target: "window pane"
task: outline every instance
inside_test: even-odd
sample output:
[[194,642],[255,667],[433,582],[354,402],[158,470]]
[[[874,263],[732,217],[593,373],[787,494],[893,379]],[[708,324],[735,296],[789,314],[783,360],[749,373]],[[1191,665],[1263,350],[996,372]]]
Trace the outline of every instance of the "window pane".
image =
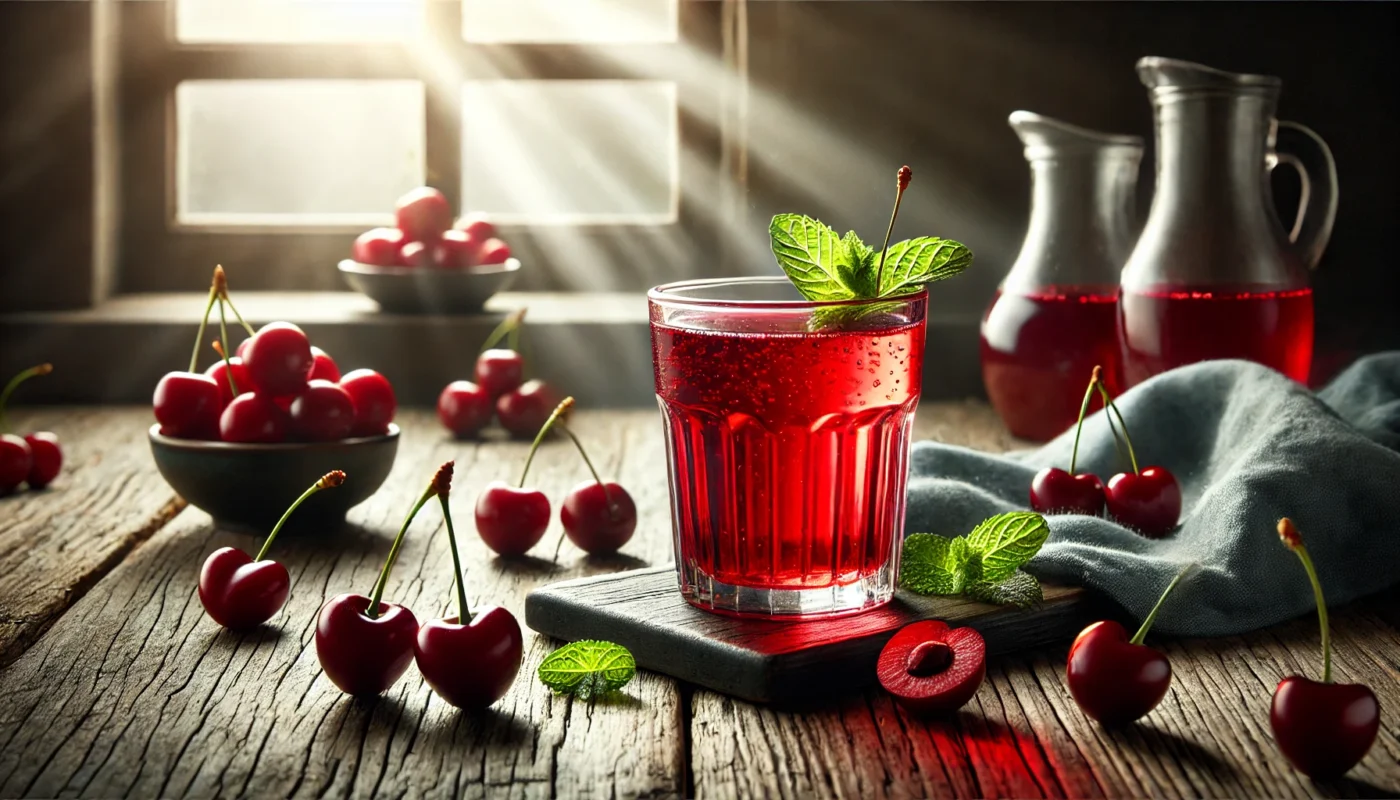
[[425,117],[424,86],[416,81],[286,80],[183,81],[176,88],[178,221],[188,224],[374,224],[389,220],[396,197],[424,181]]
[[623,42],[668,42],[677,40],[678,0],[462,0],[463,38],[469,42],[612,43]]
[[466,207],[502,221],[565,224],[664,224],[676,221],[678,201],[678,130],[675,86],[672,82],[619,80],[469,81],[463,91],[463,195]]
[[351,42],[380,42],[410,38],[421,31],[423,20],[423,0],[176,0],[176,34],[179,41],[205,43],[255,42],[260,43]]

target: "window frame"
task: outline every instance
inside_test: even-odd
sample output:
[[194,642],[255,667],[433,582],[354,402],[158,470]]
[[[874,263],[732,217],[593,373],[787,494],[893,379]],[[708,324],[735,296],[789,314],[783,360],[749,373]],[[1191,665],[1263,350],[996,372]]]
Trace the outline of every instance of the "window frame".
[[[714,273],[718,246],[715,217],[684,196],[718,197],[723,147],[720,135],[723,88],[684,68],[695,51],[720,63],[724,57],[724,3],[679,0],[677,42],[658,44],[512,44],[467,42],[461,35],[461,0],[425,0],[425,40],[410,44],[254,44],[186,43],[175,40],[175,0],[118,4],[118,130],[120,219],[116,282],[119,293],[186,291],[205,282],[212,263],[224,263],[241,289],[307,291],[345,289],[333,265],[348,254],[350,240],[367,226],[359,224],[265,225],[189,224],[177,220],[175,90],[181,81],[199,79],[404,79],[421,81],[425,91],[426,182],[442,190],[455,210],[461,208],[462,85],[438,86],[421,73],[411,47],[428,47],[461,67],[465,80],[474,74],[507,79],[648,79],[674,82],[677,96],[678,208],[673,224],[528,224],[509,220],[497,226],[526,266],[514,288],[530,291],[637,290],[663,281]],[[600,270],[553,263],[547,256],[580,245],[608,262],[604,284],[597,283]],[[657,257],[638,264],[637,253],[655,253]],[[644,75],[634,65],[648,65]]]

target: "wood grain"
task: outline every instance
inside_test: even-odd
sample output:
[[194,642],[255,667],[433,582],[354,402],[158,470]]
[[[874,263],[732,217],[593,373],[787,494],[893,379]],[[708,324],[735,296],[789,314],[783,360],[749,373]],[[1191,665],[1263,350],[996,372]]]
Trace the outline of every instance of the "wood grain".
[[10,415],[15,431],[50,430],[59,435],[65,457],[63,471],[53,484],[43,491],[21,490],[0,500],[0,665],[9,664],[102,576],[180,511],[184,505],[161,480],[150,457],[144,430],[151,422],[150,409],[99,410],[95,409],[31,411],[17,409]]

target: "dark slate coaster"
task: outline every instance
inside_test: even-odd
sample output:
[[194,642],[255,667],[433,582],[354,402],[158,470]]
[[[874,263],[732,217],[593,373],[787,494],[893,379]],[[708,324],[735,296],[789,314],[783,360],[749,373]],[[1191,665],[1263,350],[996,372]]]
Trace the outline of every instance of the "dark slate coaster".
[[955,627],[972,626],[984,635],[990,655],[1072,640],[1092,614],[1090,595],[1080,588],[1044,585],[1045,603],[1029,611],[995,606],[958,598],[926,597],[900,592],[890,605],[860,615],[802,622],[782,622],[729,617],[702,611],[687,604],[679,593],[674,566],[663,566],[555,583],[530,592],[526,600],[526,624],[536,632],[564,640],[599,639],[620,643],[631,650],[639,666],[747,700],[770,703],[798,703],[875,684],[875,664],[881,647],[897,629],[912,621],[937,618]]

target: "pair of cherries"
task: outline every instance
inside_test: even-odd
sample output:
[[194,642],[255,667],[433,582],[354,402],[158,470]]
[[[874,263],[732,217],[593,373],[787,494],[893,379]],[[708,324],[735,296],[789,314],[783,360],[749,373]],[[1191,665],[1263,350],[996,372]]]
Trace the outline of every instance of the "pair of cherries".
[[[318,659],[327,677],[345,693],[358,696],[377,695],[391,687],[414,661],[428,684],[446,701],[462,709],[483,709],[503,697],[513,683],[523,658],[523,636],[516,618],[504,607],[494,606],[472,613],[466,601],[461,564],[449,503],[453,461],[441,466],[426,490],[409,512],[394,541],[371,596],[349,593],[333,597],[319,612],[315,637]],[[409,526],[421,507],[435,496],[440,500],[452,556],[457,614],[421,625],[408,607],[381,599]]]
[[45,431],[28,433],[21,436],[9,433],[5,413],[9,399],[18,386],[31,377],[50,374],[53,365],[45,363],[23,371],[10,380],[0,394],[0,495],[10,494],[21,484],[27,484],[30,489],[39,490],[48,486],[60,472],[63,459],[62,450],[56,435]]
[[[549,384],[539,380],[524,380],[525,362],[518,346],[521,325],[527,310],[521,309],[506,317],[488,337],[475,364],[475,382],[462,380],[452,382],[443,389],[438,400],[437,411],[440,422],[458,438],[476,436],[495,416],[512,436],[519,438],[534,436],[560,401]],[[494,345],[509,337],[509,348],[498,348]]]
[[[276,443],[290,439],[302,441],[332,441],[350,437],[384,435],[397,409],[393,389],[385,377],[371,370],[357,370],[343,376],[334,360],[322,350],[312,347],[304,331],[289,322],[273,322],[254,333],[229,298],[226,275],[221,267],[216,267],[206,308],[198,330],[189,371],[168,373],[157,385],[152,405],[163,434],[179,438],[210,439],[244,443]],[[235,356],[229,357],[218,340],[214,344],[222,359],[203,373],[196,373],[199,351],[214,303],[219,305],[221,341],[228,342],[225,308],[231,309],[251,336],[240,345]]]
[[[1362,760],[1375,741],[1380,721],[1379,702],[1370,688],[1362,684],[1333,684],[1331,672],[1330,631],[1325,600],[1315,568],[1295,525],[1285,517],[1278,524],[1279,539],[1299,557],[1312,588],[1319,618],[1322,649],[1322,681],[1296,675],[1285,677],[1276,687],[1271,701],[1270,721],[1276,743],[1284,756],[1295,768],[1314,779],[1331,779],[1341,776]],[[1165,655],[1141,643],[1164,601],[1186,571],[1175,577],[1131,640],[1118,622],[1101,620],[1079,634],[1069,652],[1066,675],[1071,694],[1086,714],[1106,725],[1121,725],[1137,720],[1152,710],[1164,697],[1170,684],[1171,668]]]
[[502,264],[511,257],[511,251],[492,225],[479,216],[465,216],[453,224],[450,204],[441,192],[430,187],[421,187],[405,194],[397,201],[395,213],[396,228],[373,228],[357,237],[352,247],[352,259],[361,263],[386,267],[417,267],[466,268]]
[[490,482],[478,498],[475,510],[476,527],[483,541],[502,556],[521,556],[541,540],[552,514],[549,499],[539,490],[526,488],[528,473],[536,451],[552,428],[557,427],[572,441],[592,474],[594,480],[581,482],[569,491],[560,509],[560,518],[567,536],[578,547],[591,554],[614,553],[630,540],[636,528],[636,507],[629,493],[615,482],[605,482],[589,458],[581,442],[566,423],[565,417],[574,404],[574,398],[568,397],[559,404],[540,427],[527,457],[518,486],[513,487],[500,480]]
[[[1162,538],[1177,525],[1181,508],[1181,492],[1175,477],[1165,467],[1151,466],[1140,469],[1125,421],[1102,382],[1100,367],[1095,366],[1082,403],[1068,472],[1057,467],[1047,467],[1036,473],[1032,480],[1029,494],[1031,508],[1042,513],[1066,512],[1098,516],[1106,506],[1110,514],[1121,523],[1150,538]],[[1075,472],[1078,449],[1084,418],[1095,393],[1101,397],[1107,419],[1117,448],[1119,433],[1113,422],[1115,415],[1127,447],[1132,473],[1118,473],[1111,478],[1106,486],[1093,474]]]

